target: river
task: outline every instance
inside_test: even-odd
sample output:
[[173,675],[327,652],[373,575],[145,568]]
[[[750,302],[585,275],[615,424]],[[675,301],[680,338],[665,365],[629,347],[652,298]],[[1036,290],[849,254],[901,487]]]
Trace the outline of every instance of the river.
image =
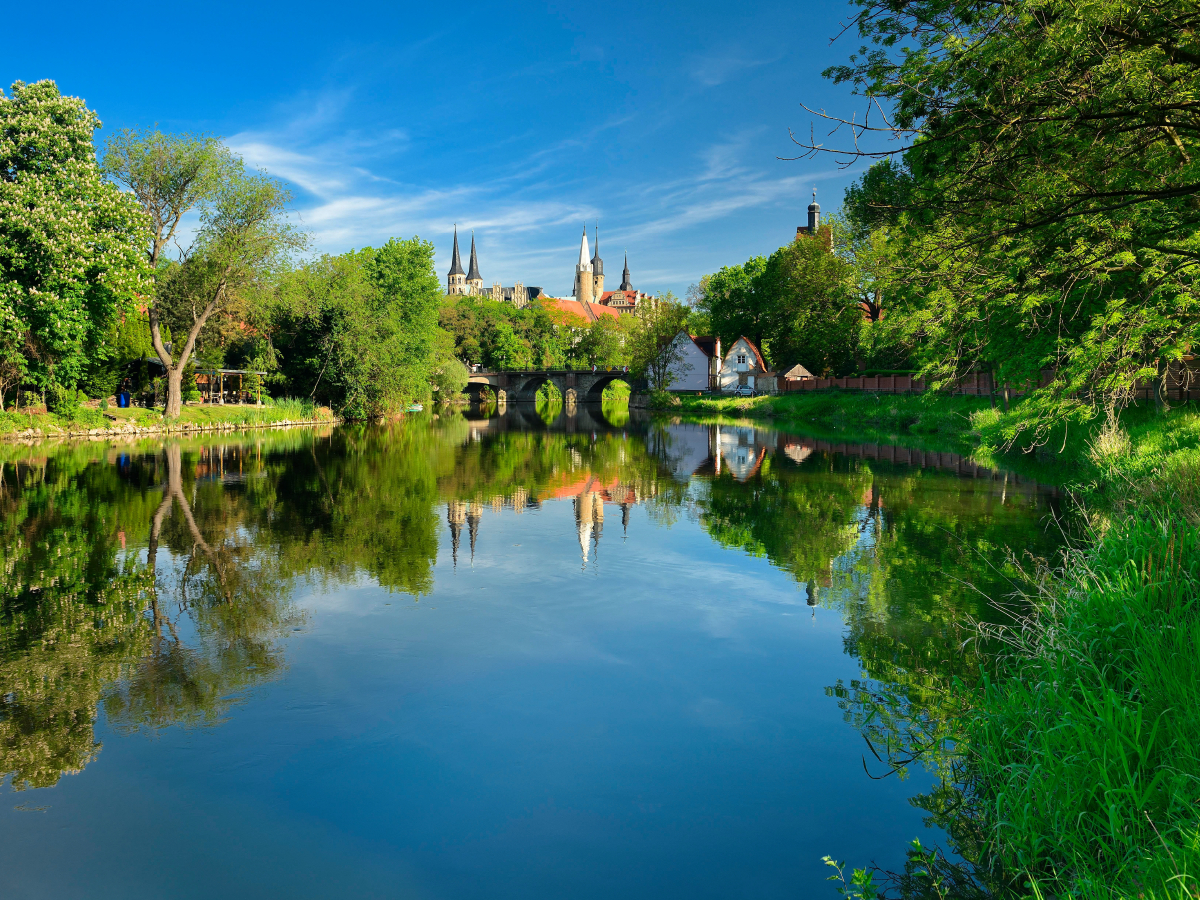
[[823,855],[898,870],[910,840],[946,843],[935,820],[949,756],[936,749],[892,775],[887,759],[937,740],[952,677],[971,678],[979,665],[968,622],[999,616],[983,598],[1011,592],[1009,553],[1054,554],[1053,495],[1034,484],[953,456],[880,445],[839,444],[750,426],[685,424],[584,407],[567,413],[512,406],[502,414],[419,416],[398,424],[247,433],[182,441],[0,447],[0,827],[5,898],[661,898],[834,898]]

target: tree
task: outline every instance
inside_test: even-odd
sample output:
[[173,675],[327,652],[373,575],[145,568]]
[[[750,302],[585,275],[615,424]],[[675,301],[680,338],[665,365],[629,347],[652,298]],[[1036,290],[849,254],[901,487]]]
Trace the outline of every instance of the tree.
[[0,91],[0,333],[0,365],[8,388],[29,377],[42,388],[75,389],[91,357],[104,357],[109,351],[103,339],[110,324],[149,286],[149,271],[140,249],[145,223],[136,203],[103,178],[96,162],[92,134],[101,124],[81,99],[62,96],[54,82],[13,83],[11,98]]
[[334,257],[325,255],[281,276],[274,292],[272,317],[273,345],[279,356],[281,369],[298,391],[333,405],[349,417],[374,417],[393,412],[409,401],[429,397],[434,373],[441,363],[439,352],[438,304],[441,295],[433,263],[433,245],[416,237],[408,241],[393,239],[379,249],[367,248]]
[[[289,191],[264,173],[248,173],[239,158],[213,138],[126,130],[113,137],[106,146],[104,172],[134,192],[151,225],[145,258],[157,273],[165,247],[175,239],[183,216],[198,210],[200,225],[193,243],[180,253],[180,266],[161,278],[148,307],[152,346],[167,372],[167,396],[164,413],[168,419],[178,417],[182,403],[181,379],[199,334],[211,316],[234,300],[260,276],[276,267],[287,254],[304,246],[304,238],[286,222],[285,208],[290,199]],[[175,330],[185,336],[182,348],[165,345],[161,325],[168,313],[184,326]]]
[[[1033,390],[1038,432],[1065,417],[1092,416],[1097,402],[1122,403],[1140,379],[1161,380],[1200,337],[1200,304],[1193,289],[1200,258],[1200,113],[1200,58],[1194,39],[1200,16],[1194,3],[1174,0],[1132,6],[1112,0],[975,3],[968,0],[862,0],[857,29],[875,46],[826,74],[851,83],[884,115],[853,125],[855,146],[829,150],[850,159],[901,155],[907,219],[903,224],[910,260],[912,339],[923,344],[925,372],[945,383],[982,364],[994,369],[998,380],[1027,383]],[[895,138],[893,147],[865,147],[872,134]]]
[[854,292],[854,269],[845,259],[829,251],[821,240],[800,237],[772,255],[759,281],[758,291],[766,300],[766,330],[770,357],[777,367],[799,361],[817,375],[837,375],[853,370],[863,315]]
[[635,326],[631,332],[628,345],[631,369],[635,372],[644,375],[654,391],[666,391],[681,376],[690,371],[690,364],[686,363],[683,351],[687,324],[691,310],[669,292],[655,303],[640,304],[634,315]]
[[697,287],[694,305],[703,314],[707,314],[713,333],[728,344],[745,335],[760,347],[766,332],[767,299],[757,290],[760,278],[767,265],[767,257],[757,256],[740,265],[723,267],[716,273],[704,276]]

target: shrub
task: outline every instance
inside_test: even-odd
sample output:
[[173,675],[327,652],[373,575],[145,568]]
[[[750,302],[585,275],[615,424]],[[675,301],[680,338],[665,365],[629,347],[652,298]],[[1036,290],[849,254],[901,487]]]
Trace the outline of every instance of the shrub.
[[650,395],[648,404],[651,409],[669,409],[680,405],[681,401],[679,397],[666,391],[653,391]]
[[82,400],[87,398],[74,388],[51,383],[46,393],[47,410],[67,421],[71,421],[77,417]]

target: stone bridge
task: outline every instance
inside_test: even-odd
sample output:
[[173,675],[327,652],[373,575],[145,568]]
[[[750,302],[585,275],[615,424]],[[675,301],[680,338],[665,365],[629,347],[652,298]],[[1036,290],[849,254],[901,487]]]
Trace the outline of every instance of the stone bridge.
[[635,392],[646,389],[645,380],[619,369],[598,369],[594,372],[587,370],[527,370],[500,372],[471,372],[465,392],[477,400],[484,388],[490,388],[499,400],[510,402],[534,402],[540,388],[549,381],[561,392],[565,403],[601,401],[604,388],[614,381],[622,380],[628,383]]

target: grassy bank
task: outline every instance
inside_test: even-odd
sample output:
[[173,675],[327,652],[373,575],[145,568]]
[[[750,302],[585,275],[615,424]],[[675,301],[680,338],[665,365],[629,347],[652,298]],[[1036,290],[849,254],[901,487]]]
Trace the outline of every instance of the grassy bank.
[[330,411],[302,400],[281,400],[262,406],[186,405],[177,419],[166,421],[159,409],[134,408],[102,410],[94,405],[80,409],[70,416],[56,415],[43,409],[25,409],[0,413],[0,439],[11,439],[137,433],[179,432],[261,427],[291,423],[332,421],[334,417]]
[[[965,710],[948,745],[960,758],[962,805],[949,816],[957,850],[973,858],[970,878],[939,871],[926,850],[913,852],[907,875],[892,886],[904,897],[995,896],[1081,898],[1200,898],[1200,412],[1191,404],[1160,415],[1149,405],[1127,409],[1115,423],[1104,418],[1053,432],[1037,446],[1007,445],[1023,419],[1020,403],[1007,414],[976,398],[826,392],[745,399],[683,397],[671,412],[695,417],[732,416],[862,440],[896,436],[955,445],[976,458],[1064,486],[1074,498],[1082,536],[1065,556],[1033,571],[1024,587],[1028,617],[997,634],[1003,648],[976,687],[957,686]],[[848,896],[877,896],[865,871],[857,884],[842,888]]]
[[[988,832],[991,875],[1019,895],[1094,898],[1192,898],[1200,896],[1200,415],[1192,405],[1161,415],[1146,407],[1129,409],[1117,423],[1099,421],[1073,436],[1061,433],[1061,459],[1088,523],[1087,540],[1067,554],[1060,567],[1029,584],[1030,617],[1003,635],[1009,647],[975,698],[963,732],[970,762],[969,793]],[[989,413],[975,419],[983,440],[1012,430],[1010,420]]]
[[971,419],[991,407],[987,400],[969,397],[950,397],[928,394],[874,394],[858,392],[826,391],[743,398],[679,395],[677,401],[657,408],[688,416],[724,416],[767,420],[784,427],[790,425],[802,430],[816,428],[827,433],[840,433],[862,439],[906,434],[935,436],[957,442],[962,450],[978,444]]

